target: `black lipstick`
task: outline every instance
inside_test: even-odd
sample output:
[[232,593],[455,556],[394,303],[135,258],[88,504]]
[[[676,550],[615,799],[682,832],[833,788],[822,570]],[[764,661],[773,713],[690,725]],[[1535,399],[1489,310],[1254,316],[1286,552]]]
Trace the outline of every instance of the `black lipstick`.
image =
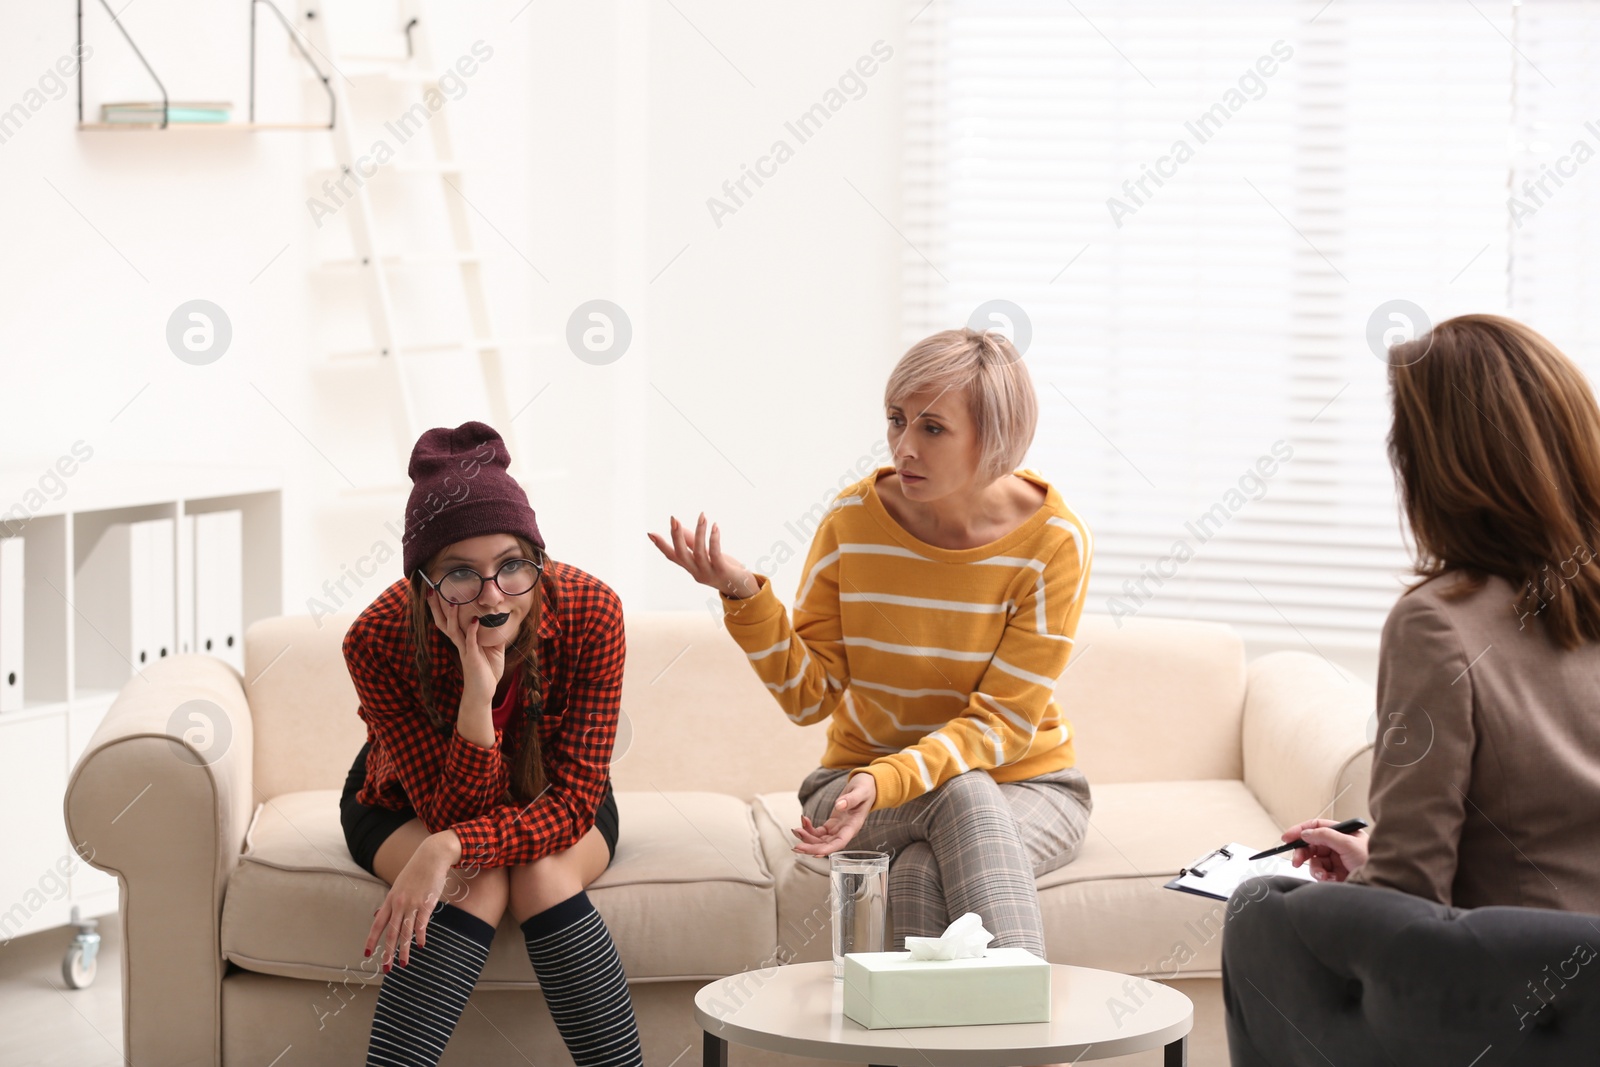
[[504,624],[509,618],[509,612],[498,613],[480,616],[479,619],[480,625],[490,628],[495,628]]

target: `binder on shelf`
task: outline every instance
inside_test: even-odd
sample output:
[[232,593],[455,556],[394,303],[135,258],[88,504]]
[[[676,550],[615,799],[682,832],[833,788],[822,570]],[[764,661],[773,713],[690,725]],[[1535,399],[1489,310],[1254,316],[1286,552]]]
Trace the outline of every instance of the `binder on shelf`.
[[216,656],[242,672],[242,513],[237,510],[198,513],[195,517],[194,542],[194,603],[196,651]]
[[127,557],[129,590],[130,659],[135,672],[144,669],[173,651],[175,634],[174,568],[173,564],[174,524],[173,519],[161,518],[128,523]]
[[177,597],[177,652],[188,653],[196,650],[195,637],[194,586],[194,544],[195,514],[182,515],[177,531],[179,544],[178,558],[179,562]]
[[175,520],[170,518],[147,520],[146,562],[149,591],[144,607],[150,662],[173,655],[176,647],[175,536]]
[[109,523],[91,543],[77,569],[75,610],[86,624],[74,630],[76,687],[80,696],[119,690],[129,678],[151,666],[164,655],[173,655],[176,632],[175,550],[176,524],[172,517]]
[[22,710],[24,689],[23,666],[23,618],[24,541],[19,535],[0,539],[0,713]]
[[[145,607],[151,597],[151,586],[149,569],[150,543],[149,527],[144,521],[126,524],[126,580],[128,584],[128,644],[126,650],[133,674],[143,670],[150,662],[150,638],[148,613]],[[122,562],[122,552],[119,545],[118,562]]]

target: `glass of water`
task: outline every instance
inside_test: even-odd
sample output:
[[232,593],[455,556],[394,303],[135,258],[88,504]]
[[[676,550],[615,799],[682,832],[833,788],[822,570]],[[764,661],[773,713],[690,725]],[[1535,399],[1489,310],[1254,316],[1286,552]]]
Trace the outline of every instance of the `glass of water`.
[[887,901],[887,876],[891,856],[887,853],[874,851],[841,851],[831,854],[831,892],[832,950],[835,980],[843,980],[843,955],[852,952],[875,952],[884,950]]

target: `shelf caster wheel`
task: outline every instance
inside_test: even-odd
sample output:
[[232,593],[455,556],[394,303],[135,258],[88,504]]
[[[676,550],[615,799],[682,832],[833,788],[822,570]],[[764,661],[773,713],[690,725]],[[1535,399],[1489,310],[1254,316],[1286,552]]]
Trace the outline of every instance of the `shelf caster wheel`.
[[73,907],[71,923],[77,928],[77,933],[62,962],[62,975],[67,987],[74,989],[83,989],[92,984],[97,972],[97,956],[101,938],[97,931],[97,919],[79,919],[78,909]]

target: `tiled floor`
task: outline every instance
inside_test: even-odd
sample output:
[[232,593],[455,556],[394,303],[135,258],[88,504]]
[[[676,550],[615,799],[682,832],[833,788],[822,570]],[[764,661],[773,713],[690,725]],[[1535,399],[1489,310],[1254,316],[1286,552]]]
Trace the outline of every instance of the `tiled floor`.
[[[0,1067],[122,1067],[122,1009],[120,985],[120,919],[114,912],[100,919],[101,942],[95,982],[87,989],[71,990],[62,981],[61,962],[75,931],[69,926],[23,937],[0,946]],[[1227,1064],[1226,1043],[1220,1032],[1191,1036],[1190,1063],[1197,1066]],[[1151,1065],[1161,1062],[1159,1049],[1109,1062],[1119,1065]],[[1211,1017],[1220,1019],[1220,994],[1216,994]]]
[[61,971],[62,959],[76,931],[66,926],[14,939],[0,947],[0,1067],[111,1067],[122,1063],[122,1010],[120,984],[120,919],[114,912],[100,920],[101,943],[97,961],[97,977],[90,987],[76,991],[65,986]]

